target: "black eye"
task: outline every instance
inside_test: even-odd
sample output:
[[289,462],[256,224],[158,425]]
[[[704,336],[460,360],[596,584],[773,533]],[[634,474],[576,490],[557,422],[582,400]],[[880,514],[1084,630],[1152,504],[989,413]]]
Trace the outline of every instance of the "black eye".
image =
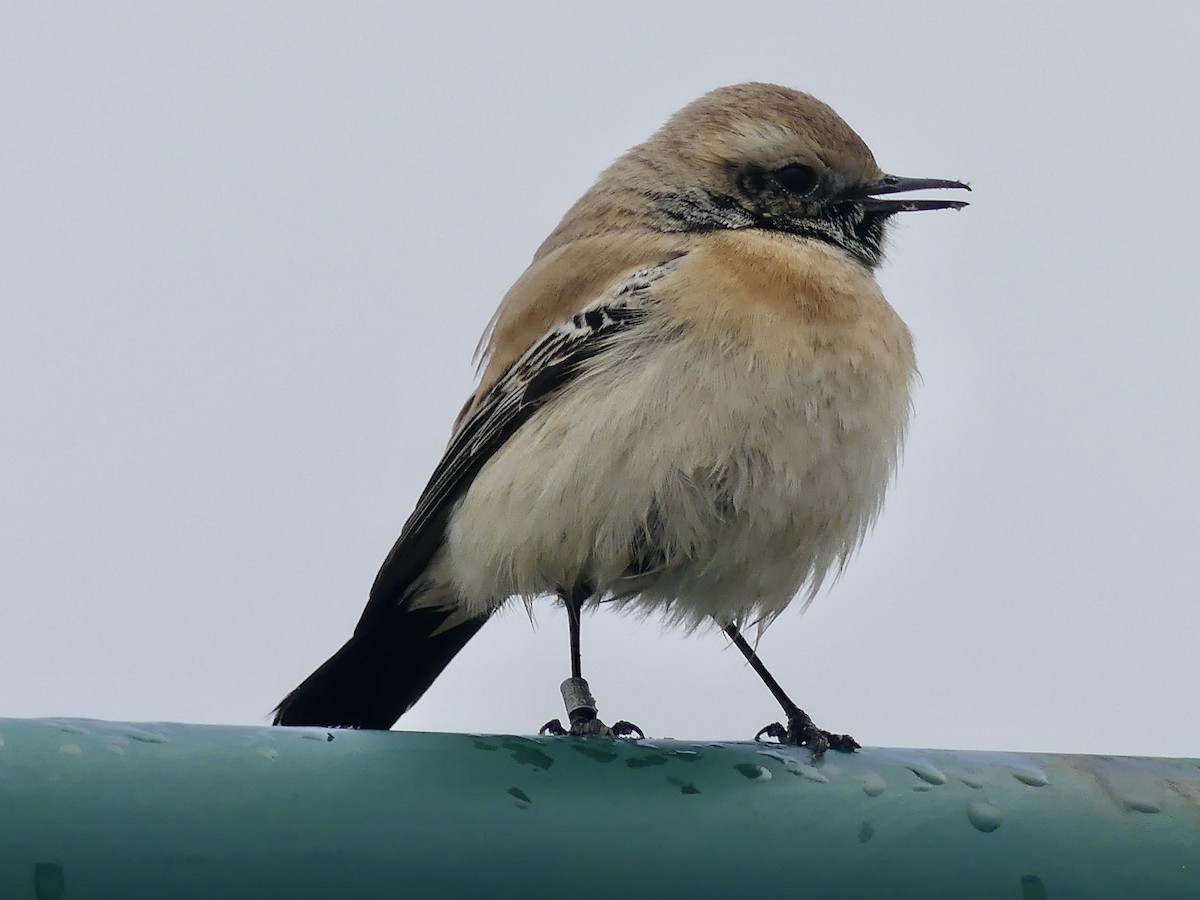
[[813,168],[799,164],[790,164],[772,172],[771,177],[779,187],[788,193],[797,196],[802,196],[811,192],[818,185],[818,174]]

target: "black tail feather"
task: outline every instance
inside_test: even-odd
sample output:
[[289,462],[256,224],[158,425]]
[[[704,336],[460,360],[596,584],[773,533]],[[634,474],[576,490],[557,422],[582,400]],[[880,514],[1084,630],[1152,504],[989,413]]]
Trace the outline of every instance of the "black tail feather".
[[373,729],[388,729],[419,699],[445,667],[487,621],[488,616],[474,618],[439,632],[445,621],[447,611],[426,608],[410,609],[396,606],[384,616],[377,615],[361,623],[354,636],[280,703],[273,718],[274,725],[303,725]]

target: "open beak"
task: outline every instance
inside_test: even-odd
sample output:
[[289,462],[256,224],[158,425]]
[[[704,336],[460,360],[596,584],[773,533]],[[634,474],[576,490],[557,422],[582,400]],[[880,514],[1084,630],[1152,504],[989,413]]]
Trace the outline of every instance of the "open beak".
[[968,205],[967,201],[934,199],[880,199],[878,195],[895,194],[930,189],[961,189],[971,191],[969,185],[959,181],[939,179],[917,178],[885,175],[876,181],[856,186],[848,197],[869,212],[893,214],[900,212],[945,209],[958,209]]

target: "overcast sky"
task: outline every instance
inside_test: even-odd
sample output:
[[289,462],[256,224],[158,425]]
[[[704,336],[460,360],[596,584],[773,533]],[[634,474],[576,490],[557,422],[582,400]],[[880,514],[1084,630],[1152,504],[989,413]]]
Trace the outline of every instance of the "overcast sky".
[[[1200,118],[1195,99],[1200,11],[1182,6],[1043,4],[646,3],[457,5],[142,3],[7,6],[0,38],[0,605],[0,715],[263,724],[276,701],[349,636],[374,575],[431,471],[473,378],[472,349],[495,304],[560,216],[605,165],[691,99],[720,84],[765,79],[808,91],[833,105],[866,140],[887,172],[969,180],[976,189],[966,212],[913,215],[896,227],[880,283],[915,335],[923,378],[904,461],[880,522],[843,576],[804,614],[789,609],[760,642],[761,656],[818,723],[879,745],[1200,756],[1197,557],[1200,552],[1200,319],[1196,266]],[[779,714],[770,696],[719,634],[689,636],[605,611],[584,619],[584,666],[605,718],[630,718],[654,736],[745,739]],[[486,626],[399,728],[529,733],[562,711],[557,684],[568,673],[565,617],[542,602],[533,628],[519,606]]]

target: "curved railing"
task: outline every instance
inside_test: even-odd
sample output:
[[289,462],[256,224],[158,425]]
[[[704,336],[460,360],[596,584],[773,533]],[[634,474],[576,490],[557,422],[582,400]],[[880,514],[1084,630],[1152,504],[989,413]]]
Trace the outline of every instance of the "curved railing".
[[120,723],[79,720],[0,720],[0,898],[194,898],[555,897],[957,898],[1200,898],[1200,760],[869,748],[813,761],[807,750],[755,744],[646,741]]

